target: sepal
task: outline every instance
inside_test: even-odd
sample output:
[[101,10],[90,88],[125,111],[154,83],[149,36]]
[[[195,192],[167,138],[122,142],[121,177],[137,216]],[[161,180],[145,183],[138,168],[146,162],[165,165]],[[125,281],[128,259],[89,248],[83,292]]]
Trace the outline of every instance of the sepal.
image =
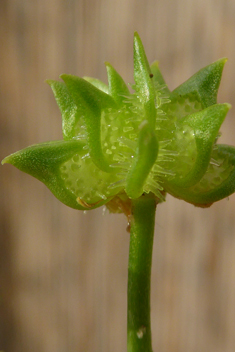
[[200,207],[207,207],[220,200],[229,196],[235,192],[235,147],[230,146],[226,145],[217,145],[215,149],[212,154],[212,159],[207,171],[204,176],[199,183],[192,187],[188,189],[176,188],[168,189],[168,192],[174,196],[181,199]]
[[60,82],[52,80],[45,81],[50,85],[51,88],[62,115],[62,124],[63,140],[70,140],[75,137],[80,133],[81,133],[83,128],[81,119],[82,115],[81,109],[75,104],[66,86],[63,82]]
[[223,69],[227,59],[223,58],[203,68],[182,84],[173,91],[170,97],[173,103],[179,99],[186,99],[189,97],[193,99],[198,101],[201,105],[202,109],[206,108],[217,103],[217,96],[218,90],[220,83]]
[[33,145],[8,156],[2,162],[2,164],[9,163],[13,165],[22,171],[36,178],[45,184],[56,197],[63,203],[70,207],[81,210],[86,209],[77,202],[76,197],[71,191],[66,188],[64,179],[62,177],[60,169],[61,165],[71,158],[76,154],[82,153],[84,144],[79,141],[55,141],[51,142]]
[[134,87],[140,100],[143,105],[145,112],[145,117],[148,121],[153,130],[155,129],[156,119],[155,99],[156,97],[154,85],[152,80],[153,76],[147,59],[143,45],[139,36],[136,32],[134,38],[134,73],[135,85]]
[[[181,174],[170,182],[178,187],[186,188],[195,185],[202,178],[206,171],[208,167],[210,161],[212,149],[216,138],[218,134],[220,127],[225,118],[227,113],[231,106],[228,104],[216,104],[194,114],[188,115],[180,120],[180,124],[182,127],[182,129],[187,126],[193,130],[194,134],[195,141],[196,153],[192,154],[192,166],[189,172],[184,176]],[[182,162],[184,162],[182,155]]]
[[126,84],[122,78],[112,66],[107,62],[106,61],[106,66],[108,79],[109,85],[109,90],[110,94],[113,98],[118,104],[122,104],[124,102],[122,101],[126,99],[126,96],[129,96],[130,94],[129,90]]
[[84,76],[83,79],[90,83],[97,88],[107,94],[111,93],[109,92],[109,88],[107,84],[106,84],[100,80],[95,78]]
[[85,80],[81,78],[75,76],[63,74],[61,77],[64,81],[75,103],[78,107],[82,109],[86,127],[87,137],[90,155],[95,165],[102,170],[106,172],[113,172],[109,165],[104,155],[102,150],[101,139],[101,116],[102,110],[115,108],[116,106],[114,99],[109,95],[101,91],[97,88]]
[[170,91],[167,86],[162,74],[159,68],[159,63],[158,61],[154,61],[151,65],[150,68],[153,75],[152,79],[154,83],[155,88],[161,89],[161,93],[165,93],[168,97],[170,93]]
[[155,134],[152,130],[147,120],[146,120],[141,123],[139,134],[138,143],[136,153],[133,163],[128,173],[126,182],[126,186],[125,190],[128,196],[133,199],[140,197],[143,192],[144,185],[147,178],[156,160],[158,153],[158,143],[157,138]]

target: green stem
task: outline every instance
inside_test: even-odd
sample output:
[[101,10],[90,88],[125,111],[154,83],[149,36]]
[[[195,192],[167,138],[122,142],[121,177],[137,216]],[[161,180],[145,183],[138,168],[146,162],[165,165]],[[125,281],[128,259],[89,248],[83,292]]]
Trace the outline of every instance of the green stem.
[[129,262],[128,271],[128,352],[152,352],[151,339],[150,304],[150,288],[151,276],[152,254],[155,218],[156,203],[156,199],[148,195],[144,195],[139,198],[132,201],[131,231],[130,236]]

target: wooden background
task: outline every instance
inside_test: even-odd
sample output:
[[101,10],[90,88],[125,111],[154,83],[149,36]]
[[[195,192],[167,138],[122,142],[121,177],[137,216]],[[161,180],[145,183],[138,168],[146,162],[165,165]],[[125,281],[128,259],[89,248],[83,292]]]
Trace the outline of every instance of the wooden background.
[[[132,43],[134,30],[138,31],[144,43],[149,61],[160,60],[162,70],[171,90],[200,68],[224,56],[230,58],[225,68],[219,96],[219,102],[229,102],[235,106],[235,0],[53,0],[0,0],[0,129],[1,143],[0,158],[31,144],[51,140],[61,139],[60,114],[49,87],[43,82],[48,78],[57,79],[60,73],[93,76],[106,81],[104,61],[110,61],[127,82],[133,82]],[[44,185],[9,165],[1,167],[0,212],[1,233],[0,240],[0,349],[6,352],[118,352],[126,350],[126,295],[128,248],[129,235],[126,231],[126,221],[123,215],[110,215],[99,209],[86,214],[70,209],[57,201]],[[152,276],[152,327],[154,352],[235,352],[235,195],[218,203],[207,209],[199,209],[167,196],[167,202],[159,206],[157,213]],[[235,113],[232,109],[223,125],[221,142],[235,144]]]

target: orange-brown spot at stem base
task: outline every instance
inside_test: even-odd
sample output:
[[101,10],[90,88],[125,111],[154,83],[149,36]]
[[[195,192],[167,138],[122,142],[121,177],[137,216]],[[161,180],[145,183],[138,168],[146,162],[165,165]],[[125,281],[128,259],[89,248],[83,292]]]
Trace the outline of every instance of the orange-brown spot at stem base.
[[[110,212],[115,213],[123,213],[127,216],[128,224],[126,230],[128,232],[132,231],[131,230],[131,221],[133,217],[132,212],[132,203],[131,199],[127,196],[125,192],[123,192],[113,198],[107,203],[106,202],[106,206]],[[154,197],[156,200],[156,205],[162,201],[155,196]],[[162,194],[165,198],[165,191],[161,191]],[[147,196],[146,192],[141,196]]]
[[127,197],[127,195],[123,192],[111,199],[106,205],[106,206],[110,212],[115,213],[124,213],[127,217],[128,218],[131,214],[131,208],[132,204],[131,203],[131,199]]
[[132,206],[130,198],[129,199],[125,193],[121,193],[121,194],[116,196],[106,204],[106,206],[109,210],[110,212],[115,213],[123,213],[126,215],[128,222],[126,229],[126,231],[130,233],[131,229],[131,208]]

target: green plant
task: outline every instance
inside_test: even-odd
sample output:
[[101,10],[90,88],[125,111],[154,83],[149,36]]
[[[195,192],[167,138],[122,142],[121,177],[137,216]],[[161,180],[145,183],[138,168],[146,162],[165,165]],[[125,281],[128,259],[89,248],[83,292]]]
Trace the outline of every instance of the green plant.
[[217,93],[226,59],[221,59],[201,70],[173,91],[169,91],[156,62],[149,66],[142,43],[137,33],[134,35],[134,93],[130,93],[128,87],[120,76],[110,64],[106,62],[109,86],[94,78],[81,78],[70,75],[61,75],[63,82],[48,80],[62,115],[63,141],[56,141],[30,146],[5,158],[2,163],[9,163],[42,181],[60,201],[73,208],[81,210],[93,209],[105,204],[111,212],[124,212],[130,223],[130,249],[128,273],[128,351],[152,351],[151,342],[150,313],[150,285],[152,249],[156,206],[164,200],[167,193],[200,207],[205,207],[235,192],[235,147],[217,144],[220,127],[230,107],[230,104],[217,104]]

